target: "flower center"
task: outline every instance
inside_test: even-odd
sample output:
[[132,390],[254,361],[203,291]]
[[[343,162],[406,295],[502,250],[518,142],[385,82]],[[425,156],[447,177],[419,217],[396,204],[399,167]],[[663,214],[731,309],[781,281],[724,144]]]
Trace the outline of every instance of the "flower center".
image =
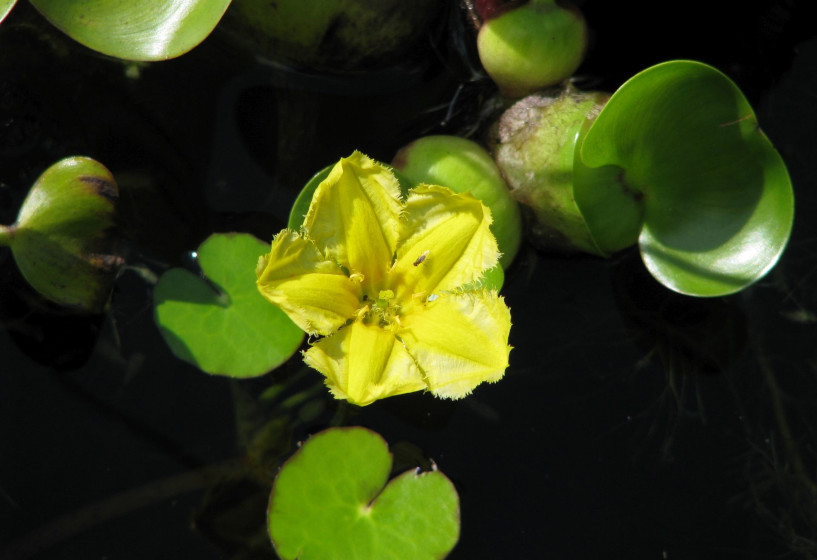
[[375,324],[383,328],[389,328],[394,329],[400,326],[400,313],[401,307],[396,298],[392,290],[387,289],[385,290],[380,290],[376,299],[365,295],[363,297],[362,305],[357,314],[367,324]]

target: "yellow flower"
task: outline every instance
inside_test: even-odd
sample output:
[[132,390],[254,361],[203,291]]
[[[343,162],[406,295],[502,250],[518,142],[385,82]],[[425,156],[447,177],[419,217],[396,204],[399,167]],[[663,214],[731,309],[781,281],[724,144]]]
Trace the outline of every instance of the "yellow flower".
[[362,406],[385,397],[426,389],[439,397],[460,398],[470,393],[479,383],[499,381],[508,365],[510,311],[495,291],[474,287],[485,271],[498,263],[497,243],[489,229],[491,218],[488,208],[469,194],[457,194],[441,186],[421,185],[411,190],[403,201],[397,181],[389,169],[357,151],[334,166],[328,177],[317,187],[300,232],[285,230],[274,236],[270,252],[257,263],[258,288],[266,298],[283,309],[295,323],[311,335],[321,336],[304,355],[305,362],[325,375],[328,387],[335,396]]

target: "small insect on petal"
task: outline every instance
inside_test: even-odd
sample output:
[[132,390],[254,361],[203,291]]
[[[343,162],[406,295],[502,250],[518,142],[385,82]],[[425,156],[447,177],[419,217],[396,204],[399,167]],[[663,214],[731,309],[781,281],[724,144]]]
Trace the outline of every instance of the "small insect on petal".
[[425,250],[413,263],[414,267],[418,266],[425,261],[430,252],[429,250]]

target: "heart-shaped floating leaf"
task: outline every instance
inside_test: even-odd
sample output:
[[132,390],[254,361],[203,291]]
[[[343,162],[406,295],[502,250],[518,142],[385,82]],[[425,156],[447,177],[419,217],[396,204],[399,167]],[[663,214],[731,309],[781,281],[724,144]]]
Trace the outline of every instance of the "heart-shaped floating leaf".
[[241,378],[259,376],[273,369],[288,359],[301,344],[303,333],[280,309],[268,303],[257,290],[254,269],[259,257],[268,251],[268,245],[248,234],[213,234],[198,248],[198,259],[202,270],[209,282],[186,270],[172,269],[163,274],[154,290],[155,319],[164,338],[176,356],[195,365],[205,372]]
[[459,534],[459,500],[452,483],[439,471],[403,473],[386,484],[392,463],[386,442],[377,434],[363,427],[329,429],[313,436],[285,463],[274,482],[269,509],[269,527],[271,539],[279,556],[285,560],[362,560],[379,559],[402,560],[428,560],[444,558],[456,544]]
[[127,60],[154,61],[177,57],[189,51],[203,41],[214,29],[232,0],[142,0],[135,2],[116,0],[30,0],[33,5],[54,25],[75,40],[89,48],[108,55]]
[[754,112],[738,87],[727,77],[710,66],[692,61],[670,61],[650,68],[634,76],[615,93],[583,136],[576,152],[574,186],[575,199],[599,247],[612,251],[637,240],[646,266],[659,281],[679,293],[701,296],[717,296],[736,292],[763,276],[777,261],[787,242],[793,222],[793,192],[785,163],[759,128]]
[[0,0],[0,24],[2,22],[14,6],[17,0]]
[[19,269],[30,285],[49,300],[78,311],[95,313],[102,311],[109,298],[121,261],[114,251],[116,239],[112,232],[118,189],[111,172],[97,161],[86,157],[70,157],[57,162],[46,170],[33,185],[21,207],[16,223],[10,226],[0,226],[0,245],[9,245]]

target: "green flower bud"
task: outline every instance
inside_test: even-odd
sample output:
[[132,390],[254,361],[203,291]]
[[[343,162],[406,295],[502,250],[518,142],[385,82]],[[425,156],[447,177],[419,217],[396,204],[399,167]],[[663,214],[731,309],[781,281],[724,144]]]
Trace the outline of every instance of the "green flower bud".
[[584,219],[575,202],[573,191],[574,153],[580,132],[593,120],[610,96],[602,93],[577,93],[570,89],[529,96],[519,101],[508,109],[490,131],[489,146],[514,198],[530,209],[532,214],[530,237],[532,242],[541,248],[602,254],[591,236]]
[[582,62],[587,44],[587,27],[582,15],[576,10],[568,10],[557,5],[554,0],[531,0],[530,2],[505,12],[483,23],[478,34],[477,43],[480,59],[485,69],[506,97],[515,99],[561,82],[572,75]]
[[46,298],[58,304],[84,312],[100,312],[108,301],[115,277],[123,260],[112,251],[114,242],[110,231],[114,223],[115,202],[118,197],[118,188],[111,173],[100,163],[87,157],[70,157],[55,163],[38,178],[23,203],[16,222],[10,226],[0,226],[0,245],[8,245],[22,274],[32,287]]

